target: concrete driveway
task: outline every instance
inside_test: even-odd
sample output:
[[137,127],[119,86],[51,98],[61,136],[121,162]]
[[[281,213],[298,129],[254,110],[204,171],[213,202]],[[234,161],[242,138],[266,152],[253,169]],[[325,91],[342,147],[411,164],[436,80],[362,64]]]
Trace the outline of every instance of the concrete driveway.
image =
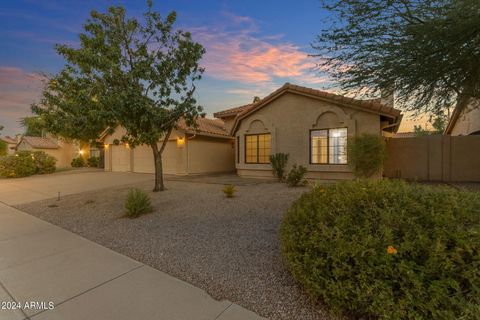
[[72,194],[118,186],[126,185],[151,180],[153,189],[153,174],[126,173],[118,172],[106,172],[99,170],[86,169],[88,170],[75,170],[46,175],[40,175],[16,179],[0,179],[0,201],[8,205],[16,205],[55,197],[65,195]]

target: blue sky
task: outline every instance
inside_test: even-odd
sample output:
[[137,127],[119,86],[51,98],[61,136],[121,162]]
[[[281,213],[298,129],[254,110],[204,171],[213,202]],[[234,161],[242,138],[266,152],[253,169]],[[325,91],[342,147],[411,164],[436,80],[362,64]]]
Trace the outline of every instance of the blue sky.
[[[216,111],[250,102],[255,95],[263,97],[287,82],[322,89],[328,84],[328,79],[314,70],[315,59],[308,56],[312,51],[310,45],[321,28],[328,14],[321,9],[319,0],[276,1],[270,0],[214,1],[170,0],[166,1],[154,1],[154,8],[165,15],[174,9],[177,13],[177,27],[191,31],[195,40],[203,44],[208,51],[200,64],[206,68],[205,76],[198,85],[197,98],[209,115]],[[54,50],[55,43],[78,44],[78,35],[82,30],[82,25],[92,9],[103,11],[110,5],[123,5],[129,15],[140,16],[146,7],[146,2],[139,0],[124,1],[90,0],[75,1],[47,0],[17,0],[0,2],[0,124],[5,126],[4,134],[14,134],[22,131],[17,122],[19,118],[29,115],[30,104],[38,99],[41,88],[41,79],[37,72],[57,73],[65,62]]]

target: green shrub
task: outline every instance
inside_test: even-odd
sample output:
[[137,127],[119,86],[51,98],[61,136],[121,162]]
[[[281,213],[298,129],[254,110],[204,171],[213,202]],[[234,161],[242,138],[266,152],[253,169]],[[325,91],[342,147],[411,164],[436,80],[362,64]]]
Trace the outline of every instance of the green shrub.
[[304,178],[305,174],[307,173],[307,169],[303,166],[302,165],[296,166],[298,165],[294,164],[288,174],[286,180],[288,186],[292,187],[296,187],[300,185],[304,185],[308,182]]
[[55,172],[56,168],[56,158],[53,157],[49,155],[42,151],[34,151],[33,154],[34,163],[36,168],[36,174],[42,174],[51,173]]
[[277,154],[270,155],[270,160],[271,164],[274,174],[278,179],[280,181],[284,180],[285,174],[285,168],[287,164],[289,156],[289,154],[279,153],[275,153]]
[[88,158],[87,163],[89,167],[99,167],[99,157],[98,157],[93,156]]
[[37,174],[53,173],[56,169],[55,165],[56,163],[56,159],[42,151],[37,151],[33,152],[27,151],[18,151],[16,154],[0,158],[0,176],[12,178],[19,177],[24,177]]
[[131,218],[135,218],[141,215],[149,212],[152,210],[150,198],[148,194],[144,191],[138,188],[134,188],[129,190],[125,203],[126,215]]
[[72,167],[84,167],[85,165],[85,161],[83,157],[79,156],[79,157],[72,159],[71,164]]
[[366,319],[404,320],[409,319],[477,319],[480,314],[480,193],[461,191],[448,187],[428,186],[388,180],[378,181],[360,180],[340,183],[328,186],[317,186],[294,203],[285,216],[281,228],[281,243],[282,253],[295,278],[315,297],[321,299],[335,310]]
[[356,177],[365,178],[371,177],[381,171],[383,167],[383,164],[386,159],[386,151],[385,142],[382,136],[377,135],[365,134],[363,135],[349,138],[347,146],[348,161]]
[[15,155],[11,155],[4,157],[0,157],[0,176],[9,178],[24,177],[32,175],[36,173],[37,169],[31,152],[29,151],[18,151]]
[[233,198],[236,191],[235,186],[233,185],[225,185],[222,191],[226,196],[228,198]]

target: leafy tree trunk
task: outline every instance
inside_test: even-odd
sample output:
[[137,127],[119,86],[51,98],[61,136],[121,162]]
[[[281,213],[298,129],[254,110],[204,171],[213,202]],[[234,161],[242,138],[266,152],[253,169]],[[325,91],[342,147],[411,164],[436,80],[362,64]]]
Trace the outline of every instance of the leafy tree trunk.
[[163,171],[162,154],[167,144],[172,131],[172,129],[170,129],[165,136],[165,137],[159,150],[158,147],[157,143],[152,143],[151,146],[153,152],[155,169],[155,183],[154,187],[153,192],[164,191],[165,189],[163,177]]

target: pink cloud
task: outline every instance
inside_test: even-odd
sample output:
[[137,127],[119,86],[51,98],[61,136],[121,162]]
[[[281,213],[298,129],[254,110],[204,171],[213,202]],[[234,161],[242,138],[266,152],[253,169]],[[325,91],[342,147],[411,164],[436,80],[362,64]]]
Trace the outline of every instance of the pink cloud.
[[318,72],[314,70],[315,62],[309,55],[298,46],[286,41],[282,41],[282,35],[269,35],[264,37],[258,36],[258,28],[253,19],[226,13],[228,23],[219,27],[207,28],[203,27],[191,29],[194,38],[205,46],[206,54],[202,62],[208,76],[222,80],[238,81],[244,84],[257,84],[275,81],[282,82],[313,83],[318,84],[327,80],[316,76]]

